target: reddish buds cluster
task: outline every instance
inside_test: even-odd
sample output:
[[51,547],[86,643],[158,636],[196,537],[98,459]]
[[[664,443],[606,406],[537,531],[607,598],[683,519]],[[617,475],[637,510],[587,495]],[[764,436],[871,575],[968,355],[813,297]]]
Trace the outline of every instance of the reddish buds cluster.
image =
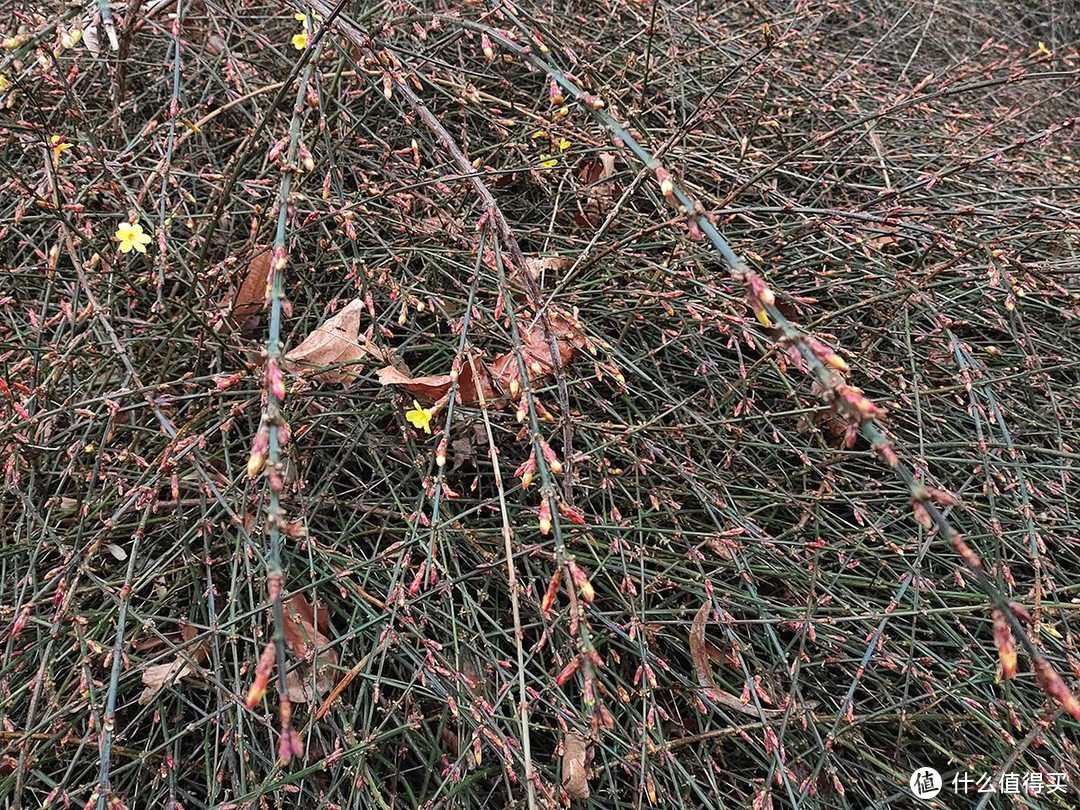
[[307,172],[312,172],[315,168],[315,162],[311,152],[303,143],[299,143],[298,146],[299,156],[301,160],[301,163]]
[[514,476],[521,479],[523,489],[527,489],[532,482],[537,468],[536,456],[534,450],[523,464],[519,466],[515,472]]
[[291,726],[282,728],[278,749],[278,757],[281,763],[288,764],[294,756],[299,757],[303,755],[303,745],[299,734]]
[[665,198],[670,198],[674,193],[674,182],[671,173],[662,166],[658,166],[655,171],[656,178],[660,185],[661,191]]
[[564,468],[562,463],[547,442],[543,438],[539,438],[538,441],[544,459],[553,474],[561,474]]
[[552,106],[559,106],[565,103],[565,97],[559,84],[552,78],[549,83],[549,99]]
[[542,535],[546,536],[550,533],[552,526],[552,514],[550,504],[550,500],[548,496],[544,494],[539,508],[538,521],[539,529]]

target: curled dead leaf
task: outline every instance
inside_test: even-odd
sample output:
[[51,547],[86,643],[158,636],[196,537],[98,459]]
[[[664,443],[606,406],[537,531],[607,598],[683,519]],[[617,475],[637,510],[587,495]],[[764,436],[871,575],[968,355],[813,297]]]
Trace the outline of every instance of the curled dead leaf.
[[[556,343],[557,358],[552,352],[544,327],[539,323],[521,327],[520,332],[528,382],[533,383],[553,373],[556,366],[567,367],[581,351],[595,352],[578,320],[569,313],[554,309],[548,313],[548,324]],[[479,404],[481,392],[486,402],[497,408],[506,407],[508,394],[521,384],[521,370],[517,356],[511,351],[496,357],[489,363],[483,361],[480,355],[474,355],[463,363],[458,378],[458,394],[460,403],[469,406]],[[418,399],[433,402],[447,395],[451,388],[451,375],[414,377],[401,369],[389,366],[377,372],[380,385],[401,387]]]
[[[377,375],[379,383],[384,386],[395,386],[403,388],[419,400],[433,402],[441,399],[447,395],[451,388],[451,378],[450,374],[413,377],[407,371],[389,366],[378,370]],[[471,363],[465,362],[459,374],[457,391],[460,404],[473,406],[479,403],[481,390],[486,401],[500,408],[505,404],[498,402],[500,396],[493,385],[488,367],[479,357],[474,356]]]
[[242,336],[251,337],[260,325],[265,307],[266,292],[270,266],[270,248],[260,246],[253,257],[244,268],[243,275],[230,302],[228,317],[231,324]]
[[361,342],[359,334],[361,314],[365,306],[364,300],[357,297],[336,314],[321,324],[296,347],[285,355],[285,368],[289,371],[307,375],[316,380],[331,383],[347,383],[356,377],[361,361],[369,357],[379,361],[386,361],[384,353],[368,341]]
[[689,638],[689,645],[695,673],[699,684],[710,699],[717,703],[742,714],[757,718],[763,714],[767,717],[783,714],[783,710],[763,709],[760,714],[756,707],[745,703],[735,696],[720,689],[714,679],[712,668],[710,651],[713,647],[707,640],[705,632],[712,603],[706,601],[697,612],[692,623]]
[[591,750],[587,740],[581,732],[572,729],[567,731],[563,738],[562,773],[562,785],[571,799],[587,799],[590,795],[590,790],[588,782],[588,762],[590,758]]
[[180,656],[170,662],[148,667],[142,672],[142,681],[145,687],[138,697],[139,705],[146,705],[168,684],[197,673],[197,668]]
[[330,692],[334,686],[339,659],[337,652],[329,648],[329,621],[326,609],[317,609],[301,594],[295,594],[285,605],[285,639],[287,645],[299,661],[314,662],[288,672],[286,676],[286,691],[290,700],[299,703],[311,702]]
[[376,373],[379,384],[383,386],[400,386],[414,396],[427,401],[435,401],[446,395],[450,388],[451,378],[449,374],[414,377],[393,365],[378,369]]

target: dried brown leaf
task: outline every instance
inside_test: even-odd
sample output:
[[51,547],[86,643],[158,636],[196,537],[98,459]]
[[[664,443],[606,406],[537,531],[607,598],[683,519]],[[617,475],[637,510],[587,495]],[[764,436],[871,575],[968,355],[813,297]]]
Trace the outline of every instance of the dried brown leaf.
[[577,177],[583,186],[577,212],[574,217],[577,224],[583,227],[593,227],[609,211],[619,194],[619,190],[615,182],[609,180],[615,173],[615,158],[613,154],[601,153],[581,161],[577,169]]
[[[449,374],[414,377],[407,372],[391,365],[376,371],[380,385],[401,387],[418,399],[427,402],[434,402],[447,395],[451,387],[451,378]],[[461,403],[470,406],[478,404],[480,399],[478,388],[482,390],[486,401],[490,404],[497,404],[499,396],[491,381],[487,366],[478,358],[474,358],[473,365],[465,362],[459,375],[457,388]],[[476,374],[472,373],[474,364],[476,368]]]
[[588,783],[588,763],[590,752],[590,747],[585,736],[578,731],[572,729],[567,731],[563,739],[562,772],[562,785],[571,799],[587,799],[590,795],[590,789]]
[[228,318],[233,327],[243,336],[250,337],[254,334],[260,325],[265,307],[266,291],[270,265],[270,249],[262,246],[244,268],[243,275],[230,303]]
[[[138,700],[141,706],[149,703],[162,688],[168,684],[176,682],[183,678],[201,674],[199,666],[209,658],[209,645],[205,640],[189,649],[180,653],[170,662],[146,667],[141,676],[145,688],[140,694]],[[198,634],[197,629],[185,623],[181,625],[180,634],[184,642],[191,642]]]
[[532,278],[537,279],[546,272],[551,271],[560,271],[569,268],[573,263],[569,258],[563,257],[530,257],[525,259],[524,266],[526,271]]
[[[460,403],[471,407],[479,403],[481,392],[486,402],[496,408],[504,408],[508,402],[506,392],[512,391],[514,382],[521,382],[520,366],[516,354],[507,351],[487,364],[477,355],[462,363],[458,379],[457,391]],[[419,400],[433,402],[445,397],[451,389],[450,374],[414,377],[405,370],[394,366],[388,366],[376,372],[381,385],[402,387]],[[583,350],[593,351],[580,324],[574,316],[559,310],[552,310],[548,316],[548,323],[556,343],[559,367],[565,367]],[[530,327],[522,327],[520,332],[523,344],[528,380],[532,382],[552,373],[556,365],[543,327],[537,324]]]
[[198,670],[186,657],[178,656],[174,661],[148,667],[142,672],[142,681],[145,687],[138,697],[139,705],[147,705],[167,684],[176,682],[185,677],[197,674]]
[[358,363],[369,357],[384,362],[386,358],[382,351],[368,342],[361,343],[359,335],[360,319],[365,305],[363,299],[357,298],[346,305],[343,309],[320,325],[299,345],[285,355],[285,368],[290,371],[310,374],[312,379],[332,383],[345,383],[355,378],[359,369]]
[[[742,714],[754,717],[760,717],[758,709],[745,703],[735,696],[720,689],[714,679],[711,662],[710,648],[713,646],[708,642],[705,633],[711,606],[707,600],[698,611],[693,620],[689,636],[689,645],[695,673],[699,684],[710,699],[717,703]],[[764,716],[775,716],[783,713],[783,710],[762,709]]]
[[336,651],[328,648],[329,620],[326,609],[316,609],[302,594],[296,594],[285,604],[285,639],[287,645],[296,657],[302,661],[314,660],[314,680],[309,667],[303,666],[286,674],[286,691],[290,700],[300,703],[311,702],[333,689],[339,657]]
[[414,396],[429,401],[433,401],[439,399],[449,391],[451,384],[451,378],[449,374],[414,377],[398,368],[393,366],[388,366],[378,370],[376,373],[379,384],[383,386],[400,386]]

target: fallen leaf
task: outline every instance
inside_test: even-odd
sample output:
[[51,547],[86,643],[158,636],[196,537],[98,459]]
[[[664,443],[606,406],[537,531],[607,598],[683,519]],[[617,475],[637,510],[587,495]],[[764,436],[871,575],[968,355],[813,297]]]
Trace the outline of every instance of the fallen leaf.
[[228,317],[234,328],[243,336],[250,337],[255,333],[261,322],[265,306],[267,282],[270,268],[270,248],[260,246],[252,259],[247,263],[241,280],[231,301]]
[[298,703],[311,702],[333,690],[339,658],[335,650],[329,648],[329,621],[326,609],[317,610],[302,594],[295,594],[285,605],[285,636],[286,644],[300,661],[314,661],[314,680],[309,666],[304,665],[287,673],[286,678],[286,688],[288,699]]
[[530,257],[525,259],[524,266],[527,273],[534,279],[538,279],[544,274],[549,271],[558,271],[568,269],[573,263],[568,257]]
[[582,227],[593,227],[610,209],[620,192],[616,184],[611,179],[615,173],[615,156],[607,153],[600,153],[594,157],[587,158],[578,165],[576,173],[579,181],[582,185],[581,198],[578,202],[578,210],[574,217],[577,224]]
[[[430,403],[446,397],[451,388],[451,378],[449,374],[414,377],[397,367],[389,366],[376,371],[380,385],[401,387],[417,398]],[[500,395],[492,384],[491,377],[487,366],[478,356],[474,356],[472,363],[465,362],[459,374],[457,391],[460,403],[467,406],[478,405],[480,398],[480,389],[483,393],[485,401],[498,407],[503,407],[505,403],[499,403]]]
[[449,374],[414,377],[394,366],[388,366],[378,370],[376,373],[379,384],[383,386],[399,386],[415,396],[428,401],[438,400],[448,392],[451,384],[451,378]]
[[[515,352],[506,352],[496,357],[488,364],[479,353],[463,363],[458,378],[458,394],[460,405],[473,406],[479,404],[481,392],[486,402],[496,408],[505,408],[514,383],[521,383],[520,365]],[[553,308],[547,314],[548,324],[556,345],[558,365],[565,368],[581,351],[595,352],[578,320],[569,313]],[[451,388],[450,374],[414,377],[405,370],[392,366],[388,366],[376,372],[381,385],[401,387],[420,400],[434,402],[446,396]],[[538,323],[530,326],[521,325],[520,330],[528,381],[533,383],[553,373],[556,363],[543,325]]]
[[578,731],[571,729],[564,734],[563,743],[562,770],[562,785],[571,799],[587,799],[590,795],[590,789],[588,783],[588,763],[590,748],[584,735]]
[[147,667],[142,674],[142,681],[145,687],[138,697],[138,704],[146,705],[168,684],[197,673],[197,668],[184,658],[179,656],[171,662]]
[[[195,645],[188,651],[180,651],[172,661],[147,667],[142,673],[141,678],[145,688],[138,697],[139,705],[147,705],[167,685],[188,677],[201,674],[199,666],[209,658],[209,644],[205,639],[202,643]],[[179,630],[183,642],[190,643],[198,634],[198,629],[184,623]],[[137,644],[136,649],[142,649]],[[142,645],[145,648],[152,645]],[[152,646],[158,646],[155,642]]]
[[361,313],[365,306],[364,301],[357,297],[336,314],[321,324],[296,347],[285,355],[285,370],[310,375],[312,379],[330,383],[347,383],[357,376],[360,362],[368,357],[381,361],[386,359],[382,351],[368,342],[360,343],[359,330]]
[[762,709],[760,713],[756,707],[745,703],[737,697],[720,689],[715,682],[712,669],[710,650],[712,646],[707,640],[705,632],[712,603],[706,601],[698,611],[693,620],[689,636],[689,644],[695,672],[699,684],[710,699],[717,703],[742,714],[757,718],[762,715],[770,717],[782,714],[784,710]]

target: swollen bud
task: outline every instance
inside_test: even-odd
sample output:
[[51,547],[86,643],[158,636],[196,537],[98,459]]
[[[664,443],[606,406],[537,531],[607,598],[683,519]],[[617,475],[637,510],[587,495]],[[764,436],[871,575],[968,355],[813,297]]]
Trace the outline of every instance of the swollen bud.
[[552,106],[557,106],[562,105],[566,100],[561,88],[555,80],[551,78],[549,85],[549,98]]
[[315,167],[315,162],[309,149],[303,144],[303,143],[299,143],[299,153],[303,167],[308,172],[314,171]]
[[595,591],[588,578],[587,574],[573,561],[569,561],[567,564],[570,570],[571,577],[574,584],[580,594],[585,601],[592,602],[595,598]]
[[556,474],[561,474],[564,468],[561,462],[553,450],[542,437],[538,440],[544,458],[552,472]]
[[247,474],[249,478],[253,478],[259,474],[265,464],[266,456],[269,446],[269,427],[264,423],[259,428],[253,440],[253,441],[247,464]]
[[274,643],[270,642],[262,653],[256,667],[254,680],[246,697],[245,704],[248,709],[253,709],[262,699],[265,694],[276,660],[276,648]]
[[561,570],[557,568],[550,581],[542,601],[541,607],[543,614],[550,612],[555,602],[561,583]]
[[545,536],[549,533],[552,527],[552,516],[549,499],[546,495],[542,501],[539,510],[539,518],[538,523],[541,534]]
[[674,183],[671,173],[661,166],[656,168],[655,173],[658,182],[659,182],[661,191],[665,198],[670,198],[674,193]]
[[286,389],[283,374],[276,358],[269,358],[267,366],[267,384],[272,397],[279,402],[283,402],[286,395]]

